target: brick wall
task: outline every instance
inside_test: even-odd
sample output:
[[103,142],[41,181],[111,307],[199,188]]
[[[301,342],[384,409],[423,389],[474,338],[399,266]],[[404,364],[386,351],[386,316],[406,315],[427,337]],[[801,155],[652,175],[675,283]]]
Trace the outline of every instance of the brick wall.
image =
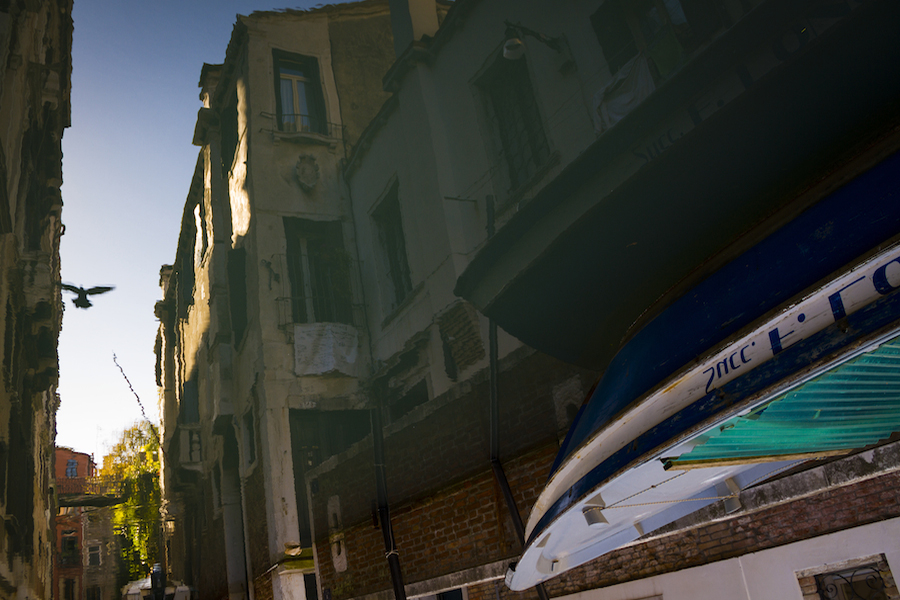
[[468,587],[468,600],[497,600],[499,596],[503,600],[536,600],[539,598],[535,588],[528,589],[522,592],[514,592],[508,589],[502,580],[496,580],[482,583]]
[[[486,371],[470,379],[442,398],[436,398],[385,431],[385,458],[393,526],[406,582],[415,582],[517,556],[520,550],[506,506],[490,470],[489,394]],[[371,438],[312,476],[311,482],[317,552],[322,588],[331,590],[333,600],[341,600],[391,588],[381,531],[373,522],[375,487]],[[540,354],[524,352],[501,363],[501,460],[524,520],[548,476],[558,448],[558,431],[569,424],[558,422],[553,396],[554,385],[580,377],[584,391],[592,384],[594,374],[578,370]],[[340,499],[348,569],[336,574],[332,562],[326,501],[336,494]]]
[[[507,558],[513,560],[521,551],[504,500],[487,464],[486,468],[479,474],[417,501],[392,505],[392,522],[405,582],[412,583]],[[391,584],[380,528],[371,521],[344,530],[344,541],[349,567],[344,573],[335,573],[328,541],[317,543],[318,561],[323,589],[330,588],[333,600],[356,597],[389,588]],[[554,443],[505,463],[504,469],[519,506],[521,516],[525,519],[546,479],[557,449]]]
[[445,346],[445,352],[449,350],[456,368],[461,370],[480,361],[485,355],[485,350],[480,331],[478,316],[474,308],[468,302],[458,302],[438,319],[440,334]]
[[[854,484],[825,491],[816,495],[684,532],[678,533],[619,549],[544,584],[551,596],[560,596],[599,587],[604,587],[718,561],[862,525],[900,516],[900,473],[892,473]],[[508,590],[504,590],[503,599],[515,596]]]
[[[385,430],[385,458],[391,504],[417,501],[473,476],[489,466],[489,391],[486,369],[444,395],[434,399]],[[558,423],[553,391],[554,385],[579,377],[585,392],[593,382],[595,374],[577,369],[538,353],[533,353],[523,358],[514,357],[513,364],[500,373],[500,451],[503,462],[544,445],[557,443],[559,430],[567,428],[568,423]],[[371,438],[342,457],[339,464],[312,476],[314,524],[318,541],[328,534],[326,500],[333,495],[339,495],[344,527],[371,521],[372,503],[376,499]]]
[[[619,549],[545,583],[548,596],[555,597],[606,587],[736,557],[753,552],[900,516],[900,473],[895,473],[834,489],[806,498],[688,531],[678,533]],[[518,592],[511,591],[500,580],[468,586],[468,600],[533,600],[538,597],[534,589]],[[797,579],[805,600],[818,600],[814,575]],[[896,596],[896,582],[888,573],[887,563],[878,565],[885,578],[887,597]]]
[[[487,382],[476,377],[461,385],[465,391],[424,418],[389,432],[385,442],[392,520],[405,583],[413,583],[503,560],[515,560],[520,552],[503,499],[493,480],[488,461]],[[891,474],[822,492],[810,497],[622,548],[546,583],[552,597],[618,584],[713,562],[900,515],[900,474]],[[371,446],[369,442],[318,475],[313,496],[321,586],[336,600],[342,600],[391,589],[381,532],[372,519],[375,496]],[[513,365],[501,374],[502,461],[522,517],[526,519],[547,478],[558,447],[555,436],[557,423],[552,400],[553,386],[577,374],[588,388],[591,375],[577,372],[535,353]],[[343,540],[349,566],[345,573],[334,572],[324,505],[331,494],[340,496],[344,519]],[[536,592],[516,593],[490,582],[469,587],[469,600],[504,600],[532,600]]]

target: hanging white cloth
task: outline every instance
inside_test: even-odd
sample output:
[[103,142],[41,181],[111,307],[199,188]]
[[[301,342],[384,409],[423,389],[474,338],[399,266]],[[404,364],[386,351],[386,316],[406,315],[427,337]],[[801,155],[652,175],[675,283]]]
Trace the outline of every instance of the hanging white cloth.
[[353,326],[337,323],[312,323],[294,325],[295,367],[295,374],[299,376],[310,375],[340,374],[357,377],[357,354],[359,342],[357,330]]
[[649,96],[656,88],[649,67],[647,59],[642,52],[621,67],[610,81],[593,96],[593,117],[596,134],[600,134],[607,130],[614,125]]

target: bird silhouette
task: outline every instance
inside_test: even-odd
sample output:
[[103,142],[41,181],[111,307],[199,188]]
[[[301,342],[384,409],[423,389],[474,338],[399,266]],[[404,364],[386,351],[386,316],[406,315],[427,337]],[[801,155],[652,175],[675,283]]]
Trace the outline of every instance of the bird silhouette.
[[104,293],[113,290],[114,286],[97,286],[87,289],[69,284],[64,283],[60,283],[61,289],[75,293],[76,297],[71,300],[76,307],[86,309],[92,306],[92,302],[88,299],[87,295],[94,295]]

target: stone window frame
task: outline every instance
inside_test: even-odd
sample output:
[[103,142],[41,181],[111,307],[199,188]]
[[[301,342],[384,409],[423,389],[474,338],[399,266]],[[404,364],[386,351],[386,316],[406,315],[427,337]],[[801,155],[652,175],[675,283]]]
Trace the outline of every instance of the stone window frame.
[[[276,127],[277,131],[287,133],[314,133],[327,136],[329,129],[323,83],[318,58],[274,48],[272,50],[274,79]],[[299,92],[296,84],[302,83],[308,114],[292,113],[284,113],[282,90],[283,81],[290,81],[295,105],[291,110],[296,110],[299,105]],[[306,117],[307,121],[298,128],[295,122],[293,128],[287,127],[284,117],[288,115]],[[303,75],[284,73],[291,64],[299,68],[293,69],[298,72],[303,71]]]
[[253,407],[249,407],[241,416],[239,422],[239,438],[241,441],[241,457],[242,475],[246,477],[250,475],[259,461],[257,421]]
[[[103,562],[102,542],[96,540],[92,540],[84,543],[84,546],[86,555],[85,558],[85,566],[93,567],[98,566],[102,566]],[[92,563],[91,561],[94,556],[96,556],[96,563]]]
[[406,229],[403,225],[403,209],[400,199],[398,178],[393,176],[384,191],[374,204],[370,216],[377,246],[375,250],[379,260],[379,268],[384,285],[380,285],[385,324],[406,305],[408,299],[415,295],[416,288],[413,284],[412,271],[409,264],[409,256]]

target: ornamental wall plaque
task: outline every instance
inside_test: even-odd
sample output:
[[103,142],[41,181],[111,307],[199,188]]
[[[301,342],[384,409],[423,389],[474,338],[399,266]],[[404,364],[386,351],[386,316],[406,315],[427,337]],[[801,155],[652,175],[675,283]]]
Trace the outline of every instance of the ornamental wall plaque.
[[306,154],[301,154],[298,158],[295,168],[295,172],[299,183],[302,189],[307,192],[312,191],[315,187],[319,178],[319,167],[314,156]]

